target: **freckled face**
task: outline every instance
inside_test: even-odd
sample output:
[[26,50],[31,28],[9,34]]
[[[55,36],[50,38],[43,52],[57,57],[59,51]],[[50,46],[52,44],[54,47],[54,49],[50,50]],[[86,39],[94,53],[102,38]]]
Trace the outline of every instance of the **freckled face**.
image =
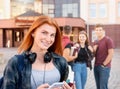
[[79,37],[79,42],[81,43],[85,43],[86,39],[87,39],[85,34],[80,34]]
[[47,50],[54,42],[55,41],[56,29],[54,26],[51,26],[47,24],[43,24],[43,25],[37,28],[34,34],[34,43],[38,48],[39,49],[40,48],[42,50]]

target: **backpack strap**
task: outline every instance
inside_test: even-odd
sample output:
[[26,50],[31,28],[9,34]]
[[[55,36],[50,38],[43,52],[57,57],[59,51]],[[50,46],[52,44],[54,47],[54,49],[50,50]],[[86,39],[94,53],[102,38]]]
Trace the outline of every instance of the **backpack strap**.
[[[89,60],[90,57],[90,53],[89,55],[87,48],[89,46],[85,46],[85,50],[87,54]],[[91,61],[90,59],[89,61]]]
[[88,46],[85,46],[85,50],[87,54],[88,58],[87,63],[87,67],[91,68],[89,69],[92,70],[92,66],[91,62],[93,58],[91,56],[88,51],[88,47],[87,49]]

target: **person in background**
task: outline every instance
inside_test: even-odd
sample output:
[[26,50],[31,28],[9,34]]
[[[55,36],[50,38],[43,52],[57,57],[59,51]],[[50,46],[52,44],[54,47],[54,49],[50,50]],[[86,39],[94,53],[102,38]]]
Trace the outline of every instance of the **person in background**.
[[[14,56],[11,58],[6,66],[4,73],[3,85],[3,89],[45,89],[49,87],[52,84],[56,82],[62,82],[66,80],[68,75],[68,66],[65,58],[62,57],[62,51],[61,38],[61,34],[60,29],[58,25],[54,19],[44,15],[42,15],[35,21],[34,21],[32,25],[29,29],[24,39],[18,49],[18,54]],[[18,64],[19,64],[19,66],[22,65],[22,64],[18,63],[18,61],[22,60],[23,66],[22,70],[20,73],[18,70]],[[72,89],[65,81],[64,84],[62,87],[62,89]]]
[[77,51],[78,52],[77,55],[78,55],[76,59],[74,59],[73,67],[74,75],[74,80],[76,85],[76,89],[84,89],[85,87],[86,82],[87,78],[87,64],[89,57],[89,55],[92,55],[93,49],[89,44],[89,42],[87,34],[85,31],[80,31],[79,34],[78,43],[74,45],[78,48]]
[[97,39],[94,43],[94,48],[93,46],[95,53],[95,60],[94,71],[94,75],[96,83],[97,89],[108,89],[108,82],[110,74],[111,67],[111,63],[114,52],[114,46],[113,41],[110,37],[106,36],[105,35],[105,30],[103,29],[103,25],[101,24],[96,24],[94,31],[95,31],[97,38]]
[[72,32],[72,29],[70,25],[65,25],[63,30],[62,37],[62,47],[63,51],[65,47],[68,43],[71,43],[70,36]]
[[65,57],[69,65],[70,64],[72,67],[72,61],[78,56],[76,55],[77,56],[70,55],[71,49],[72,45],[73,47],[73,43],[70,39],[70,36],[72,32],[72,30],[71,26],[67,25],[65,25],[63,30],[62,41],[63,55],[63,57]]
[[71,86],[75,89],[76,89],[74,81],[73,82],[74,74],[72,70],[71,71],[72,67],[73,61],[77,56],[77,53],[76,56],[71,55],[71,47],[73,46],[73,42],[70,40],[70,36],[72,32],[72,29],[70,25],[65,25],[63,30],[62,39],[62,43],[63,55],[64,59],[65,58],[69,65],[69,75],[66,81],[67,82],[68,82],[70,86]]

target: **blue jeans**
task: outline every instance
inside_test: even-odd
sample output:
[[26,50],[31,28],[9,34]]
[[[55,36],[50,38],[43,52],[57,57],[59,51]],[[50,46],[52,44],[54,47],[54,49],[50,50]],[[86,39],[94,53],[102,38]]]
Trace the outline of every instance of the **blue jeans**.
[[110,69],[112,69],[108,67],[96,66],[94,68],[94,75],[96,83],[97,89],[108,89],[108,81],[110,74]]
[[82,63],[76,62],[78,63],[74,63],[73,66],[74,76],[74,80],[76,85],[76,89],[84,89],[86,83],[87,77],[87,70],[86,63]]

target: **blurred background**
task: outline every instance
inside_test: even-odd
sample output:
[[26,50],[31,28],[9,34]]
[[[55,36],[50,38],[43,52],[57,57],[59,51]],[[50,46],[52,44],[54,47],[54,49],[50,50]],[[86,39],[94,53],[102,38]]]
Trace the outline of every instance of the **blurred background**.
[[106,30],[106,34],[111,37],[114,41],[115,45],[115,48],[120,48],[120,42],[119,38],[120,34],[120,0],[0,0],[0,47],[18,47],[20,44],[27,31],[31,25],[34,20],[39,16],[43,14],[45,15],[49,15],[50,17],[54,17],[58,23],[61,30],[61,33],[65,25],[70,25],[72,28],[71,41],[72,39],[75,43],[77,41],[78,33],[78,32],[82,30],[86,30],[90,39],[90,42],[95,42],[93,41],[97,38],[96,37],[93,30],[96,23],[100,23],[104,25],[104,29]]

